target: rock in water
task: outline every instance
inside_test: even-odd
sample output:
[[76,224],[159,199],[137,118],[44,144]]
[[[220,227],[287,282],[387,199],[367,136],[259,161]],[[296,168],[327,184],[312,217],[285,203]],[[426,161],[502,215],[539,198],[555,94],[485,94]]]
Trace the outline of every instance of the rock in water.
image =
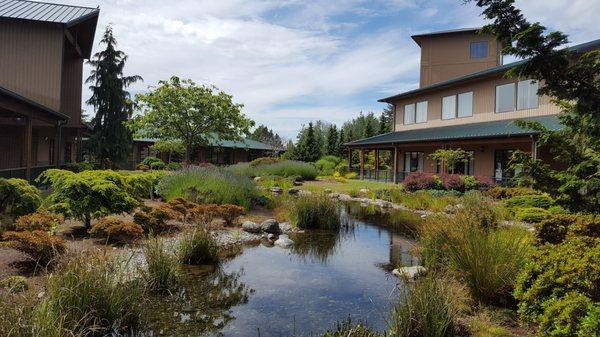
[[242,225],[242,229],[247,232],[252,233],[259,233],[263,230],[262,229],[261,225],[258,224],[251,221],[245,221]]
[[422,275],[424,275],[427,271],[425,267],[421,266],[411,266],[409,267],[403,267],[395,269],[391,272],[396,276],[401,278],[405,278],[411,281]]
[[283,234],[279,236],[279,237],[274,243],[275,245],[280,247],[283,248],[290,248],[294,243],[287,235]]
[[278,221],[274,219],[268,219],[262,223],[260,227],[261,227],[262,231],[273,234],[278,234],[281,232]]

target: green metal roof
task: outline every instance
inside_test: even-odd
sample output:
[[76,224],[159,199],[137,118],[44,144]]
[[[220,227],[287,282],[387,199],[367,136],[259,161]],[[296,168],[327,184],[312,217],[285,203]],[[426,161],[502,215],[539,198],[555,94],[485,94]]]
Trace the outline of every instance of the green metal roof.
[[[232,148],[251,149],[256,150],[277,151],[279,150],[270,145],[247,138],[241,141],[222,141],[217,139],[213,139],[209,141],[209,146],[213,147]],[[135,138],[134,141],[137,142],[145,142],[154,143],[158,140],[154,138]]]
[[[519,136],[526,136],[538,133],[529,129],[524,129],[516,125],[514,121],[519,119],[512,119],[510,120],[503,120],[450,126],[429,128],[392,132],[347,143],[346,145],[352,147],[398,143],[453,140],[464,139],[487,138]],[[522,120],[539,122],[550,130],[558,130],[563,128],[559,120],[557,115],[520,119]]]
[[[458,83],[474,80],[501,73],[504,73],[511,69],[528,61],[529,60],[521,60],[481,71],[461,76],[437,83],[421,88],[414,89],[406,92],[377,100],[380,102],[392,103],[397,100],[413,96],[427,92],[452,86]],[[574,53],[583,53],[591,50],[600,48],[600,39],[594,40],[567,48]]]

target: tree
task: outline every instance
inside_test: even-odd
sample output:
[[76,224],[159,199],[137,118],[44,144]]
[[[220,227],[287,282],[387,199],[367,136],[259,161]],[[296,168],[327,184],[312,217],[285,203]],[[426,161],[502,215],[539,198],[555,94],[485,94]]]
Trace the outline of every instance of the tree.
[[326,153],[327,155],[331,155],[338,156],[338,135],[337,128],[335,125],[331,125],[328,130],[327,137]]
[[345,156],[345,152],[346,148],[344,144],[345,144],[345,137],[343,128],[340,128],[338,140],[337,145],[338,146],[337,151],[337,156],[341,157]]
[[157,152],[162,153],[168,153],[168,163],[171,163],[173,154],[177,154],[180,155],[185,153],[185,146],[182,141],[178,140],[157,140],[154,145],[151,146],[151,149]]
[[465,163],[469,162],[472,158],[472,154],[469,152],[459,148],[457,149],[439,149],[432,153],[430,156],[432,159],[441,161],[442,168],[444,166],[447,173],[454,174],[454,169],[456,164],[461,163]]
[[132,141],[130,133],[124,124],[131,116],[133,108],[129,92],[125,90],[132,84],[143,79],[139,76],[122,76],[127,57],[123,52],[116,49],[116,41],[113,35],[112,27],[108,25],[100,43],[106,45],[105,49],[95,54],[88,63],[93,68],[86,82],[91,84],[89,88],[92,92],[92,97],[86,102],[95,108],[96,114],[92,121],[93,129],[93,134],[90,140],[90,146],[95,159],[99,161],[104,168],[126,160],[131,152]]
[[304,129],[299,135],[298,144],[295,151],[295,157],[296,159],[308,162],[313,162],[319,159],[322,155],[320,147],[317,140],[312,122],[309,122],[308,128]]
[[558,117],[565,128],[558,131],[547,130],[539,123],[519,121],[519,125],[530,128],[539,132],[537,141],[551,150],[555,159],[565,165],[566,169],[559,171],[552,170],[549,166],[527,154],[515,153],[513,164],[524,169],[521,175],[528,174],[535,187],[554,195],[563,204],[574,210],[597,211],[600,207],[600,113],[600,51],[594,50],[576,56],[567,48],[558,48],[568,42],[567,36],[560,32],[546,32],[546,28],[539,23],[531,23],[526,20],[519,9],[515,8],[512,0],[477,0],[476,5],[484,9],[482,14],[493,23],[484,27],[484,31],[494,34],[504,47],[502,52],[527,60],[508,71],[507,76],[533,79],[541,83],[539,93],[550,96],[555,104],[560,105],[562,112]]
[[143,114],[133,119],[129,126],[138,136],[168,140],[181,140],[185,146],[185,162],[189,163],[194,146],[207,146],[211,140],[230,141],[242,141],[244,136],[255,123],[247,118],[242,112],[243,105],[234,103],[231,96],[213,86],[199,86],[189,79],[182,80],[175,76],[168,81],[160,81],[158,86],[146,94],[140,94],[136,95],[136,101]]
[[264,125],[259,125],[253,132],[250,137],[255,140],[262,142],[271,146],[274,148],[280,149],[283,148],[283,143],[281,137],[276,133],[269,129]]

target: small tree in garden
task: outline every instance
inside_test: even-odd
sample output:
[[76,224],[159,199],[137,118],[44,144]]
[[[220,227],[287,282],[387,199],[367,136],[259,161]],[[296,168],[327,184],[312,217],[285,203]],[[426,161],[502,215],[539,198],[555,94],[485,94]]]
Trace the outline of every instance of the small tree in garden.
[[460,149],[439,149],[430,155],[432,159],[441,161],[447,173],[454,174],[454,168],[456,164],[461,163],[465,163],[469,162],[472,158],[472,154],[469,152],[464,150]]
[[0,177],[0,215],[6,214],[12,216],[18,216],[28,214],[33,212],[38,208],[42,201],[40,192],[36,187],[29,184],[26,180],[15,178],[5,179]]
[[157,152],[164,153],[168,153],[168,163],[171,163],[173,153],[174,154],[180,155],[185,153],[185,146],[182,141],[178,140],[158,140],[155,144],[151,146],[151,149]]
[[241,111],[243,105],[234,103],[231,95],[219,90],[213,86],[199,85],[188,79],[182,80],[174,75],[167,81],[160,81],[158,87],[153,88],[149,93],[136,95],[136,101],[143,115],[135,117],[128,125],[137,136],[170,140],[180,139],[185,147],[185,161],[189,163],[194,146],[206,146],[213,140],[229,141],[243,140],[243,135],[248,133],[254,122],[247,118]]
[[534,187],[553,194],[563,203],[576,210],[595,211],[600,208],[600,113],[600,51],[595,50],[584,53],[577,58],[567,49],[560,47],[568,42],[567,36],[560,32],[546,32],[546,28],[538,23],[531,23],[525,19],[520,10],[514,7],[514,0],[477,0],[476,5],[483,8],[483,14],[487,19],[494,20],[492,24],[484,27],[484,31],[494,34],[503,45],[503,53],[529,60],[509,70],[507,76],[531,79],[541,82],[539,93],[550,96],[563,112],[558,116],[565,128],[558,131],[547,130],[540,123],[519,121],[519,125],[539,131],[538,142],[546,146],[553,151],[555,159],[565,164],[567,168],[560,171],[552,170],[538,159],[534,160],[529,154],[519,153],[514,163],[524,168],[523,173],[530,176]]
[[308,162],[313,162],[317,160],[321,157],[321,148],[318,143],[315,133],[314,127],[312,122],[310,122],[307,128],[300,133],[299,136],[298,144],[294,152],[295,156],[295,159]]

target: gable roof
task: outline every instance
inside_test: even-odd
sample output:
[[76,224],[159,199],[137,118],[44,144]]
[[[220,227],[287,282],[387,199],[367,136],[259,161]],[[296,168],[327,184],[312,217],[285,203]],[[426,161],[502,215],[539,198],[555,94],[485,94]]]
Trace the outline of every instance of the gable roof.
[[525,136],[537,134],[537,132],[529,129],[525,129],[518,126],[514,122],[517,120],[522,120],[539,122],[549,130],[554,131],[562,129],[563,127],[557,115],[547,116],[528,118],[504,120],[456,125],[392,132],[376,136],[353,141],[346,144],[348,147],[357,146],[356,147],[381,144],[404,143],[430,141],[439,141],[465,139],[490,138],[500,137]]
[[[392,103],[397,100],[409,97],[439,89],[449,87],[458,83],[470,81],[505,72],[528,61],[528,59],[494,67],[477,72],[461,76],[444,81],[433,84],[425,87],[419,88],[378,100],[378,102]],[[591,50],[600,48],[600,39],[597,39],[570,47],[567,49],[576,53],[583,53]]]
[[86,7],[48,3],[34,1],[16,0],[0,0],[0,17],[56,23],[64,24],[68,26],[71,26],[88,18],[99,13],[99,8]]

